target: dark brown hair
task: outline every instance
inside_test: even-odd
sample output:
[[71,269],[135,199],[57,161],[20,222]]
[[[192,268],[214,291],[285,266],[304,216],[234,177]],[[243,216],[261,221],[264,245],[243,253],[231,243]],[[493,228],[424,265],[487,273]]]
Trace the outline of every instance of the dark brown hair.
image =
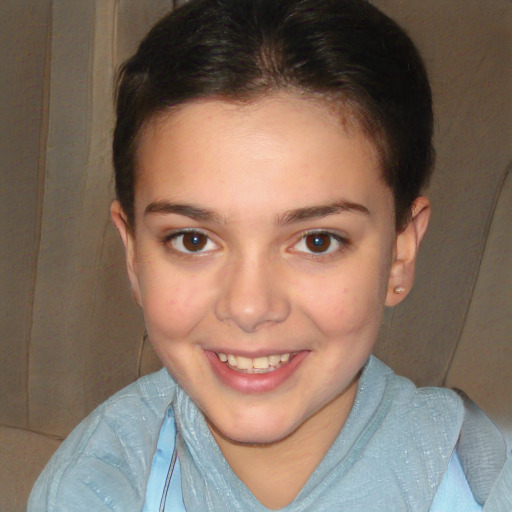
[[135,55],[124,64],[120,72],[117,93],[117,118],[113,146],[116,193],[131,226],[134,221],[134,191],[136,179],[136,156],[138,137],[148,121],[172,108],[200,98],[215,97],[233,101],[247,101],[281,90],[319,97],[339,105],[338,111],[348,113],[366,133],[379,152],[384,182],[393,190],[397,229],[408,222],[411,205],[428,181],[433,163],[432,133],[433,123],[431,93],[425,67],[412,41],[396,23],[365,0],[194,0],[163,18],[146,36]]

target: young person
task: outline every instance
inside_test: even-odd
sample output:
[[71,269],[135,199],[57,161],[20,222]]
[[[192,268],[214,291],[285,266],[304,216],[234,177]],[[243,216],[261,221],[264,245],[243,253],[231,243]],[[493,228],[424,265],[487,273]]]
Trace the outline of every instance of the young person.
[[195,0],[158,22],[122,69],[119,80],[114,151],[117,198],[110,211],[125,246],[128,272],[134,297],[143,309],[148,335],[166,368],[122,390],[91,414],[67,439],[36,483],[29,505],[29,511],[94,510],[285,511],[479,511],[487,499],[504,461],[495,427],[474,406],[447,389],[417,389],[372,356],[384,307],[397,305],[412,288],[417,249],[428,226],[430,203],[422,194],[433,165],[431,92],[424,66],[410,38],[392,21],[364,0]]

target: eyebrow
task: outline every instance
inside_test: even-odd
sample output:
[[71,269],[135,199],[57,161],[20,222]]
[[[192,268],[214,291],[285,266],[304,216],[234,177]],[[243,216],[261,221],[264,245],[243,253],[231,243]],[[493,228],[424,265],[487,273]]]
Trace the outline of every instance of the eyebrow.
[[329,204],[300,208],[288,211],[278,217],[278,223],[282,225],[292,224],[293,223],[325,217],[331,215],[347,212],[354,212],[361,213],[366,215],[370,214],[369,210],[363,205],[345,200],[341,200]]
[[151,203],[145,208],[144,215],[151,214],[176,214],[185,216],[197,221],[221,223],[223,219],[220,215],[210,210],[200,207],[188,204],[173,203],[164,200],[162,201],[156,201]]
[[[340,200],[329,204],[306,207],[290,210],[277,217],[278,224],[285,225],[324,217],[345,212],[356,212],[369,215],[369,210],[364,206],[360,204],[344,200]],[[197,221],[219,223],[224,223],[225,219],[217,213],[202,207],[189,204],[174,203],[168,201],[162,200],[150,203],[145,209],[144,215],[151,214],[176,214],[185,216]]]

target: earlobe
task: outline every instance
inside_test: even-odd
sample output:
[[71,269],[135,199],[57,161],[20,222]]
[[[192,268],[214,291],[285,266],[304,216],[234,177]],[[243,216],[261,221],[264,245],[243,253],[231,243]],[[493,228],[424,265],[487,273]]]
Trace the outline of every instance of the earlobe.
[[119,201],[114,200],[110,207],[111,219],[117,230],[123,243],[125,250],[125,259],[133,296],[136,302],[141,306],[141,296],[138,276],[134,234],[128,222],[126,215],[123,210]]
[[411,210],[411,219],[407,225],[401,232],[397,233],[395,241],[394,254],[386,299],[386,306],[394,306],[401,302],[411,289],[414,281],[415,268],[416,260],[420,243],[426,232],[429,222],[431,209],[429,200],[421,195],[413,203]]

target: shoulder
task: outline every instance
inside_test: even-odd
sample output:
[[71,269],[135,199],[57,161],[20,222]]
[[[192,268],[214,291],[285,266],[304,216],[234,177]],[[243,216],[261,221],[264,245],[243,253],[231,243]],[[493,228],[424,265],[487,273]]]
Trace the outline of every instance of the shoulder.
[[408,379],[397,375],[385,366],[386,378],[386,390],[383,402],[388,402],[388,409],[382,425],[383,432],[391,432],[398,457],[394,459],[399,471],[404,461],[419,469],[426,485],[430,489],[437,488],[448,466],[452,453],[457,445],[465,414],[463,401],[456,393],[449,389],[433,387],[418,388]]
[[344,429],[351,426],[349,420],[353,419],[353,424],[358,424],[358,438],[351,450],[357,449],[357,464],[351,466],[350,477],[354,482],[365,482],[372,487],[372,495],[379,495],[381,502],[389,506],[393,503],[394,510],[407,510],[414,511],[425,510],[425,504],[430,504],[447,469],[451,455],[455,448],[464,416],[464,407],[461,399],[453,391],[437,388],[417,388],[410,380],[397,376],[388,366],[371,356],[361,376],[355,402]]
[[431,489],[437,489],[447,474],[453,473],[454,463],[454,455],[477,503],[481,505],[485,502],[505,462],[506,454],[506,446],[500,433],[488,417],[462,392],[444,388],[432,387],[418,388],[408,379],[398,376],[379,360],[373,360],[379,372],[386,377],[386,390],[385,397],[389,403],[383,427],[389,441],[389,432],[396,438],[394,442],[398,453],[403,455],[395,459],[398,468],[405,461],[421,468],[423,476]]
[[388,366],[373,356],[370,360],[374,374],[385,381],[381,408],[386,407],[386,419],[392,423],[401,424],[407,432],[421,433],[428,437],[429,441],[436,445],[445,445],[450,454],[457,441],[465,416],[465,405],[460,396],[454,391],[446,388],[436,387],[417,387],[409,379],[396,375]]
[[175,393],[176,385],[165,369],[141,379],[112,396],[82,421],[63,443],[38,479],[29,500],[29,512],[46,511],[117,510],[125,512],[140,509],[162,418]]

